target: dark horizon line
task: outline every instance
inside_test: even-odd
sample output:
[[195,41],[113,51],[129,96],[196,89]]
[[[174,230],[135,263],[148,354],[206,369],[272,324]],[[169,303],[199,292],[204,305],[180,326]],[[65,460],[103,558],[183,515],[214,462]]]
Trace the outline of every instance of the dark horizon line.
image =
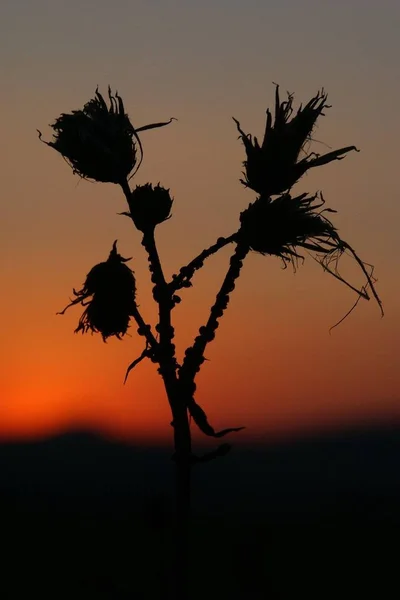
[[[357,435],[400,431],[400,416],[397,418],[379,418],[347,421],[340,424],[336,423],[324,423],[319,425],[293,430],[270,432],[266,431],[264,436],[260,431],[255,432],[253,436],[249,436],[250,426],[246,435],[240,433],[232,434],[220,439],[204,438],[194,430],[193,441],[196,447],[215,445],[216,446],[226,442],[237,448],[277,446],[298,443],[332,439],[339,437],[345,437]],[[171,432],[171,439],[143,438],[129,439],[128,436],[108,433],[100,428],[82,427],[62,427],[54,431],[30,436],[26,435],[0,436],[0,446],[33,445],[53,441],[64,438],[93,438],[107,444],[124,446],[134,448],[154,448],[170,450],[173,441]]]

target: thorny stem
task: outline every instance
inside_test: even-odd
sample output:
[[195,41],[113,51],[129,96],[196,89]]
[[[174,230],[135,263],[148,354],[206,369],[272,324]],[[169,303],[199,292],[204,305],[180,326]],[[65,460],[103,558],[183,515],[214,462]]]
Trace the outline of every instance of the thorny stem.
[[[171,320],[171,312],[174,305],[173,297],[173,291],[166,282],[157,249],[154,234],[154,228],[143,234],[142,244],[148,255],[151,279],[154,284],[153,291],[153,296],[159,308],[159,321],[156,329],[159,334],[159,343],[155,339],[157,346],[157,361],[159,365],[159,372],[163,379],[173,418],[176,473],[176,547],[174,571],[175,597],[180,600],[187,600],[188,596],[190,500],[191,476],[191,434],[185,397],[177,379],[177,363],[175,355],[175,347],[173,343],[174,331]],[[124,182],[121,186],[129,205],[131,201],[131,193],[128,183]]]
[[[166,373],[172,384],[176,379],[176,369],[177,365],[175,357],[175,347],[172,341],[174,337],[174,329],[171,322],[171,311],[174,305],[172,298],[172,293],[165,279],[154,236],[154,227],[143,233],[142,244],[148,254],[149,268],[151,275],[151,280],[154,285],[153,290],[153,297],[159,307],[159,321],[156,329],[160,337],[158,344],[159,354],[160,374],[164,377]],[[123,181],[121,185],[130,209],[131,207],[132,197],[128,181]]]
[[178,275],[174,275],[172,280],[169,285],[174,292],[184,287],[189,287],[192,278],[196,270],[198,270],[203,267],[204,260],[228,244],[236,241],[237,233],[235,233],[226,238],[222,237],[218,238],[216,242],[208,248],[204,250],[188,264],[181,268]]
[[160,350],[162,361],[170,363],[171,369],[175,372],[176,365],[175,356],[175,347],[172,341],[174,337],[174,329],[171,322],[171,311],[174,305],[172,298],[172,294],[165,280],[154,237],[154,229],[143,234],[142,244],[148,255],[149,267],[151,274],[151,279],[154,284],[153,291],[153,296],[159,307],[159,322],[156,328],[160,337]]
[[194,381],[196,375],[204,361],[204,352],[207,344],[214,339],[216,330],[219,325],[219,321],[228,305],[230,293],[235,289],[235,280],[239,277],[243,262],[250,248],[238,242],[235,250],[230,260],[230,265],[221,287],[218,293],[214,304],[211,309],[209,318],[207,324],[199,329],[199,334],[196,338],[194,344],[186,350],[184,360],[182,366],[179,370],[179,379],[184,388],[185,392],[192,397],[195,392],[196,388]]
[[151,330],[151,325],[146,324],[137,307],[135,305],[132,315],[136,322],[138,326],[138,334],[145,336],[146,340],[153,351],[156,351],[159,345]]
[[154,238],[154,231],[144,234],[142,243],[148,254],[152,281],[155,285],[153,289],[153,296],[159,307],[159,323],[157,327],[160,335],[159,350],[159,371],[164,381],[173,416],[174,438],[176,469],[176,529],[175,580],[175,597],[184,600],[188,599],[189,543],[190,503],[191,477],[191,436],[186,399],[182,389],[178,384],[176,372],[177,366],[175,355],[175,347],[173,343],[174,331],[171,321],[171,311],[174,305],[172,298],[172,293],[165,281]]

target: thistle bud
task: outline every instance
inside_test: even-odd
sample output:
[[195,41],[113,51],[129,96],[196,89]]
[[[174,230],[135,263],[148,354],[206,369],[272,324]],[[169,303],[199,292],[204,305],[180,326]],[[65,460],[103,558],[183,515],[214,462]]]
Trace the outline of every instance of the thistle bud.
[[168,190],[158,185],[153,188],[152,184],[147,184],[138,186],[132,191],[129,203],[130,209],[129,215],[132,219],[137,229],[143,232],[153,230],[159,224],[170,218],[170,213],[173,201]]
[[104,341],[111,336],[115,336],[119,339],[126,334],[131,316],[135,307],[136,282],[133,272],[125,263],[129,260],[118,254],[115,241],[107,261],[95,265],[88,274],[82,289],[78,291],[72,290],[76,298],[59,314],[63,314],[70,306],[80,303],[85,308],[75,332],[90,333],[100,332]]

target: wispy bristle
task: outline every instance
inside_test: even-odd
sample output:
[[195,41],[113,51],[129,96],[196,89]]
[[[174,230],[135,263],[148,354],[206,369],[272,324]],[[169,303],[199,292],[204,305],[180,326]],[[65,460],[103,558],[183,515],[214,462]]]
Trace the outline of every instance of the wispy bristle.
[[[327,212],[336,212],[327,208],[323,208],[325,201],[321,193],[310,196],[305,194],[292,198],[288,193],[275,199],[261,197],[241,213],[241,228],[239,233],[241,242],[257,252],[263,254],[275,255],[282,259],[285,265],[291,262],[295,268],[299,259],[304,259],[301,253],[302,249],[306,250],[324,269],[355,292],[359,297],[369,300],[371,292],[383,315],[382,303],[376,291],[372,267],[361,260],[351,246],[341,238],[337,230],[330,220],[325,216]],[[359,266],[367,282],[361,288],[353,285],[342,276],[339,271],[339,262],[344,254],[351,256]]]

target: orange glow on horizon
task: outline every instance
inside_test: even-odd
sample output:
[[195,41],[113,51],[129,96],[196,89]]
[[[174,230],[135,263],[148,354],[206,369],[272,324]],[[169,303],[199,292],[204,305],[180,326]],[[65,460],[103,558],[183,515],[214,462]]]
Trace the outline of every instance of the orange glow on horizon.
[[[386,315],[382,320],[374,302],[361,301],[350,317],[330,333],[328,329],[346,314],[356,300],[352,291],[323,271],[307,254],[295,273],[273,258],[250,253],[214,341],[206,348],[206,359],[198,379],[197,398],[215,428],[246,425],[247,429],[231,440],[258,439],[365,422],[397,422],[400,403],[400,294],[398,230],[400,219],[397,118],[400,80],[392,77],[398,66],[397,4],[383,11],[372,3],[361,15],[346,3],[321,3],[306,15],[302,4],[294,1],[288,14],[285,4],[241,3],[227,11],[216,3],[176,3],[155,8],[149,2],[125,3],[118,19],[109,5],[101,5],[94,28],[92,14],[73,3],[55,3],[51,10],[38,11],[33,2],[22,10],[11,2],[0,25],[7,56],[2,75],[4,90],[0,162],[2,174],[1,253],[0,440],[50,435],[68,429],[87,429],[130,440],[172,441],[171,415],[160,378],[150,360],[138,364],[124,387],[125,369],[145,348],[133,325],[122,342],[112,339],[105,345],[99,336],[73,335],[82,310],[74,306],[63,316],[56,316],[93,266],[106,259],[115,238],[122,256],[133,256],[130,264],[137,278],[138,302],[145,320],[155,326],[157,312],[152,299],[147,260],[138,233],[124,215],[127,204],[117,185],[89,183],[78,178],[55,151],[37,141],[37,127],[47,141],[53,134],[49,126],[59,114],[83,107],[97,88],[106,93],[108,83],[122,95],[127,112],[136,126],[176,118],[167,128],[143,132],[144,162],[130,185],[161,182],[174,198],[172,218],[157,228],[157,245],[168,280],[203,249],[238,229],[239,215],[255,197],[239,183],[244,155],[232,117],[238,118],[244,130],[261,138],[265,125],[265,110],[274,104],[275,81],[294,94],[295,110],[323,87],[329,92],[329,108],[317,127],[311,150],[320,153],[354,144],[362,151],[310,172],[297,184],[296,193],[323,191],[327,206],[338,212],[330,216],[343,237],[367,263],[373,263]],[[231,248],[225,248],[193,277],[193,288],[181,291],[182,302],[173,311],[179,361],[205,321],[228,266]],[[354,264],[343,262],[343,270],[358,287],[365,282]],[[142,24],[133,37],[131,24],[139,18]],[[383,105],[382,90],[389,90]]]

